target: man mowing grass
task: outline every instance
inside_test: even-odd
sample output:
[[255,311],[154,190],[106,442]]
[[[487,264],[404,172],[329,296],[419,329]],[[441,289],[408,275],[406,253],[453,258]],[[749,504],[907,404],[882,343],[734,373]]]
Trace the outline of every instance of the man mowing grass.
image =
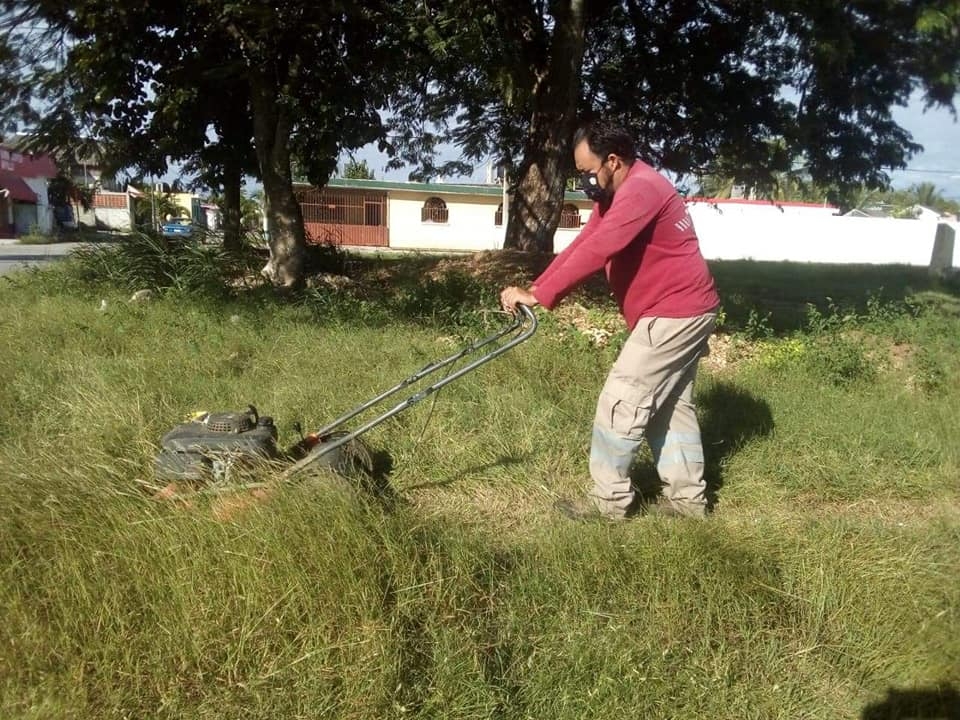
[[628,472],[644,435],[650,444],[663,487],[657,503],[645,509],[663,514],[703,517],[706,511],[703,448],[692,393],[699,358],[706,353],[708,339],[714,328],[719,299],[685,204],[669,181],[637,158],[632,137],[625,129],[603,121],[579,127],[574,137],[574,158],[584,193],[595,203],[592,215],[578,236],[527,289],[507,286],[500,295],[504,309],[515,309],[517,303],[553,309],[564,296],[598,270],[603,269],[631,333],[601,390],[594,421],[590,458],[593,487],[584,497],[557,501],[557,508],[573,519],[624,519],[635,510],[635,492]]

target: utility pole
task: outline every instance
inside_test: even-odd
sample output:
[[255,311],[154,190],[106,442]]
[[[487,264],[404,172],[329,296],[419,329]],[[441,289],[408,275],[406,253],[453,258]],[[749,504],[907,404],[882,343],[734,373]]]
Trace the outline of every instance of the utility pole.
[[[156,183],[151,182],[150,186],[151,186],[151,230],[156,230],[157,226],[156,192]],[[149,179],[154,180],[153,175]]]

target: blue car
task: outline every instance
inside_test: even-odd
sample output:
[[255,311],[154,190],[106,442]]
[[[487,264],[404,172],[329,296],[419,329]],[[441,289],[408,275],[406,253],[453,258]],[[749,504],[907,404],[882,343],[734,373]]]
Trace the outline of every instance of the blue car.
[[168,237],[191,237],[193,229],[191,218],[175,218],[164,222],[161,226],[161,231],[163,236]]

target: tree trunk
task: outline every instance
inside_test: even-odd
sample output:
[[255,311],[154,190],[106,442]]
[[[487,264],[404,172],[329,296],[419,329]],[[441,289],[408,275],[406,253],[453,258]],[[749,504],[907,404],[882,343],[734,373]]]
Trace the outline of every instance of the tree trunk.
[[520,177],[515,187],[510,203],[505,247],[529,251],[553,252],[553,238],[559,223],[565,187],[564,155],[569,153],[569,134],[565,132],[561,138],[555,130],[556,122],[541,120],[541,142],[528,143],[523,162],[520,167]]
[[575,128],[577,107],[580,91],[580,70],[584,49],[584,0],[568,0],[554,4],[556,24],[545,76],[534,91],[534,108],[512,201],[509,211],[505,247],[527,250],[553,252],[553,235],[559,224],[571,154],[570,141]]
[[268,263],[260,272],[275,285],[284,288],[292,288],[302,284],[303,276],[306,239],[301,208],[293,190],[289,144],[292,124],[288,111],[278,103],[272,67],[251,69],[250,76],[255,148],[264,188],[270,256]]
[[227,159],[224,165],[223,174],[223,248],[230,251],[239,251],[242,246],[242,217],[241,208],[242,170],[239,162]]
[[249,121],[247,117],[231,108],[224,106],[218,118],[218,129],[221,136],[219,146],[216,150],[216,160],[214,164],[222,174],[219,180],[223,188],[223,247],[230,251],[239,251],[243,244],[242,211],[241,207],[243,178],[246,164],[245,156],[250,136]]

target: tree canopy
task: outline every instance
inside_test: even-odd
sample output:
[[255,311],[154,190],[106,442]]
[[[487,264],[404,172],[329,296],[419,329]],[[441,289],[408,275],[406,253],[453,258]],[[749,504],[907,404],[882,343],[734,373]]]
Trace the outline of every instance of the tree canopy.
[[394,126],[398,157],[407,162],[422,156],[421,172],[428,175],[444,168],[433,165],[436,148],[447,142],[459,146],[468,162],[489,154],[514,166],[514,193],[521,212],[511,215],[507,245],[544,248],[552,236],[563,186],[549,176],[569,172],[569,142],[576,120],[603,116],[620,119],[634,131],[643,160],[682,176],[735,176],[757,187],[773,190],[778,175],[792,171],[797,157],[811,180],[834,189],[835,199],[861,185],[881,187],[889,182],[887,170],[901,168],[919,147],[891,117],[892,107],[905,104],[917,89],[928,104],[952,106],[960,70],[960,2],[936,0],[804,3],[797,0],[704,2],[700,0],[512,0],[453,0],[420,6],[417,33],[427,70],[403,88]]
[[135,7],[93,0],[66,3],[61,0],[2,1],[6,30],[0,43],[0,62],[19,66],[18,82],[0,85],[6,97],[5,119],[29,123],[40,144],[73,149],[80,141],[95,140],[116,163],[159,174],[171,160],[183,160],[208,184],[222,187],[239,225],[240,181],[247,172],[263,181],[271,239],[271,261],[264,271],[279,285],[294,285],[301,279],[301,261],[305,240],[302,218],[292,188],[291,158],[295,157],[309,180],[320,185],[326,182],[342,149],[359,148],[383,135],[380,115],[400,53],[397,40],[404,26],[401,2],[331,3],[288,2],[275,7],[252,1],[201,0],[193,2],[146,3]]
[[[293,285],[302,278],[303,220],[292,188],[293,166],[313,183],[324,185],[342,152],[376,142],[391,155],[393,167],[412,165],[414,179],[461,173],[490,156],[507,167],[512,190],[506,244],[515,248],[551,249],[571,168],[570,140],[579,120],[600,117],[620,119],[634,131],[642,159],[685,178],[729,177],[773,195],[788,176],[808,179],[839,197],[860,187],[884,187],[891,169],[901,168],[919,147],[890,114],[919,90],[927,104],[952,106],[960,72],[960,3],[956,0],[827,0],[813,4],[794,0],[451,0],[263,4],[252,0],[180,0],[131,6],[94,0],[0,0],[4,29],[0,42],[2,119],[28,121],[45,140],[78,149],[85,139],[106,143],[117,162],[156,172],[172,158],[186,162],[207,183],[222,187],[226,204],[239,209],[239,179],[248,172],[262,179],[272,247],[266,273],[279,285]],[[463,157],[451,163],[439,163],[438,152],[445,143],[457,146]]]
[[373,171],[369,168],[366,160],[362,160],[358,161],[351,158],[344,164],[343,173],[343,177],[349,179],[364,179],[371,180],[375,179]]

